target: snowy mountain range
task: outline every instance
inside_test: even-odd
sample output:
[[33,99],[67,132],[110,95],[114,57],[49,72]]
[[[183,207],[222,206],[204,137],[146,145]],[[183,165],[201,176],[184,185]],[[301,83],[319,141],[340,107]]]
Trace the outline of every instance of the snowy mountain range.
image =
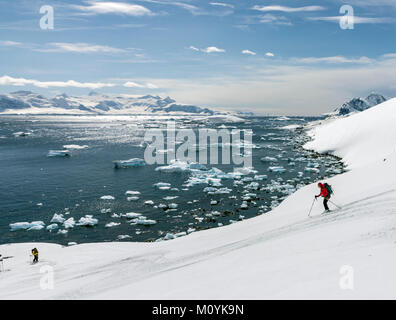
[[19,91],[8,94],[4,94],[0,95],[0,113],[15,114],[170,114],[189,114],[212,115],[217,113],[207,108],[203,108],[191,105],[179,104],[174,100],[169,97],[163,98],[159,96],[147,95],[143,96],[129,95],[119,95],[111,96],[100,94],[93,92],[86,96],[76,97],[64,94],[58,95],[53,98],[48,98],[36,93],[28,91]]
[[332,115],[347,115],[351,113],[363,111],[381,103],[386,101],[388,99],[381,95],[376,93],[372,93],[365,98],[356,97],[345,103],[340,107],[335,109],[331,114]]

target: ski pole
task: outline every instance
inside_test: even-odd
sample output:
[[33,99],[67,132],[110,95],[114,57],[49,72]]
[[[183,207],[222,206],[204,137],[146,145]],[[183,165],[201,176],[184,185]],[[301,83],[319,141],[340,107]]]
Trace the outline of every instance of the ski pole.
[[316,202],[316,197],[315,197],[312,203],[308,216],[310,216],[315,200]]
[[341,209],[341,207],[337,205],[333,202],[330,200],[329,201],[329,202],[336,206],[338,209]]

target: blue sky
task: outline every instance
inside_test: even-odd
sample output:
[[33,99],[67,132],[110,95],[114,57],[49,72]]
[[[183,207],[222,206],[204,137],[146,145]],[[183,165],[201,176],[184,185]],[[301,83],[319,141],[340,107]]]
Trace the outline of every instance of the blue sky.
[[[364,96],[375,90],[390,97],[396,96],[396,0],[309,1],[303,0],[246,1],[226,0],[119,0],[115,1],[83,0],[68,1],[0,0],[0,92],[5,93],[20,90],[30,90],[50,96],[65,92],[72,95],[86,94],[92,90],[104,93],[153,94],[168,95],[180,102],[222,109],[252,111],[262,114],[272,113],[304,115],[325,113],[353,96]],[[340,6],[349,4],[354,10],[354,29],[340,28]],[[54,29],[40,29],[40,20],[44,15],[39,9],[47,4],[54,9]]]

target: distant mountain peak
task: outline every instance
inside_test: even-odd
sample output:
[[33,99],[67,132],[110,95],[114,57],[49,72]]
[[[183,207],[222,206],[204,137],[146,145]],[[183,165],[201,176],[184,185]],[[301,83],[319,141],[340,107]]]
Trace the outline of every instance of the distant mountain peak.
[[356,97],[343,104],[341,107],[337,108],[334,110],[334,114],[341,115],[346,115],[355,112],[360,112],[368,109],[374,106],[384,102],[388,99],[387,98],[380,94],[373,92],[366,97],[367,98]]
[[169,97],[163,98],[159,96],[147,95],[138,97],[134,96],[119,96],[121,95],[108,96],[91,91],[88,96],[74,97],[70,97],[65,94],[58,95],[53,98],[47,98],[38,94],[28,91],[19,91],[5,95],[0,95],[0,113],[23,113],[27,114],[31,113],[40,114],[60,114],[64,113],[71,114],[152,114],[157,113],[170,114],[192,114],[213,115],[217,113],[209,109],[191,105],[178,104],[175,100]]

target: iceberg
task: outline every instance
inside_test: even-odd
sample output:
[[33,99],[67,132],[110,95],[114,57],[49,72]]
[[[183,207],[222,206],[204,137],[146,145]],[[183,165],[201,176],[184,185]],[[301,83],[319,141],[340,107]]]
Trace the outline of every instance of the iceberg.
[[39,230],[43,229],[45,225],[43,221],[35,221],[31,222],[21,222],[13,223],[9,224],[11,231],[26,230],[30,231],[35,230]]
[[65,221],[64,221],[63,225],[65,229],[69,229],[74,227],[75,225],[75,221],[73,217],[70,218]]
[[91,215],[85,215],[85,217],[81,217],[77,224],[79,226],[93,226],[98,224],[98,219],[93,218],[93,216]]
[[53,223],[59,223],[61,224],[65,221],[65,217],[64,219],[62,214],[57,214],[55,213],[50,222]]
[[66,149],[74,149],[76,150],[90,148],[86,145],[77,145],[73,144],[71,145],[64,145],[63,148]]
[[133,159],[125,160],[117,160],[113,161],[114,165],[115,169],[124,168],[138,167],[145,166],[146,164],[144,160],[139,158],[131,158]]

